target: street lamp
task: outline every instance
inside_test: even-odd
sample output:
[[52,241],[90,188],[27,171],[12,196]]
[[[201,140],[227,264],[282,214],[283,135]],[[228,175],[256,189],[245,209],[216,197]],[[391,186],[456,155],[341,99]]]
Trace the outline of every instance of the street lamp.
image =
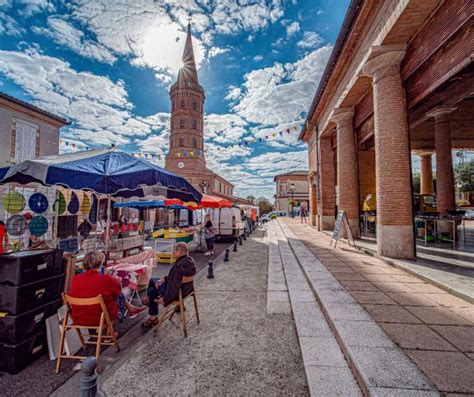
[[290,186],[291,196],[291,217],[294,218],[294,193],[295,187],[293,183],[292,182]]

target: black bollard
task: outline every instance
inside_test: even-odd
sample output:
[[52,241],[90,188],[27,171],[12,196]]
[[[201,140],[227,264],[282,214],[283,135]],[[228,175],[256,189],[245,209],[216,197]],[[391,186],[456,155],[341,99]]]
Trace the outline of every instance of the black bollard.
[[83,362],[81,367],[82,375],[80,382],[80,397],[95,397],[97,393],[97,380],[98,376],[96,372],[97,363],[96,358],[91,356],[86,358]]
[[237,240],[238,239],[234,240],[234,243],[233,252],[237,252]]
[[208,273],[207,278],[210,279],[214,278],[213,269],[213,261],[209,261],[208,264]]
[[242,238],[243,237],[239,236],[239,245],[242,245]]
[[225,262],[229,262],[229,251],[231,250],[227,249],[226,248],[225,255],[223,261]]

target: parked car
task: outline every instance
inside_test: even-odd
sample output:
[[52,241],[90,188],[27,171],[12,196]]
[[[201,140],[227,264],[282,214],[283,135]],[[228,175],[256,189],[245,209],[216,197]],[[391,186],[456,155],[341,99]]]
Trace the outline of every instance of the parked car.
[[467,209],[465,212],[464,217],[471,220],[474,220],[474,210],[472,209]]
[[273,213],[268,213],[264,215],[260,218],[260,221],[263,223],[265,223],[271,220],[271,219],[270,215]]

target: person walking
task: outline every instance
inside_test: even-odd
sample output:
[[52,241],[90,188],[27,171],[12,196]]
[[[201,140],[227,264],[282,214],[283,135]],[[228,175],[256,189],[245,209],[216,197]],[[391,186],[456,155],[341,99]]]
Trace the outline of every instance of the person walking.
[[301,223],[307,223],[306,218],[306,206],[303,202],[300,207]]
[[205,217],[204,233],[204,237],[206,242],[207,248],[207,252],[203,255],[214,255],[214,243],[215,233],[213,228],[213,224],[212,222],[209,214],[208,213]]

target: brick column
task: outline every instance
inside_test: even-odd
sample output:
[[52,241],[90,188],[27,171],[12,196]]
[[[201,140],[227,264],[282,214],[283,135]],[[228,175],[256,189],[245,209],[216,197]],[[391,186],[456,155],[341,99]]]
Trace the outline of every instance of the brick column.
[[404,51],[398,46],[378,46],[372,48],[372,56],[362,69],[364,73],[373,77],[374,105],[374,118],[376,166],[377,224],[377,253],[383,256],[395,258],[414,258],[414,246],[412,196],[409,139],[406,102],[400,72],[400,63],[404,56]]
[[336,205],[335,198],[334,167],[332,146],[331,148],[331,138],[320,138],[319,142],[320,148],[320,177],[321,199],[320,213],[321,217],[321,230],[333,230],[335,223],[335,211]]
[[432,152],[419,152],[420,160],[420,194],[427,194],[434,195],[433,183],[432,160]]
[[449,122],[449,114],[456,108],[435,108],[427,115],[435,118],[435,139],[436,161],[437,211],[444,215],[448,209],[455,209],[455,201],[454,178],[452,160],[451,133]]
[[338,209],[346,211],[348,218],[352,234],[354,238],[360,238],[359,217],[358,177],[358,166],[355,137],[353,126],[353,122],[354,108],[339,108],[334,110],[331,120],[337,124],[337,182],[339,193]]

